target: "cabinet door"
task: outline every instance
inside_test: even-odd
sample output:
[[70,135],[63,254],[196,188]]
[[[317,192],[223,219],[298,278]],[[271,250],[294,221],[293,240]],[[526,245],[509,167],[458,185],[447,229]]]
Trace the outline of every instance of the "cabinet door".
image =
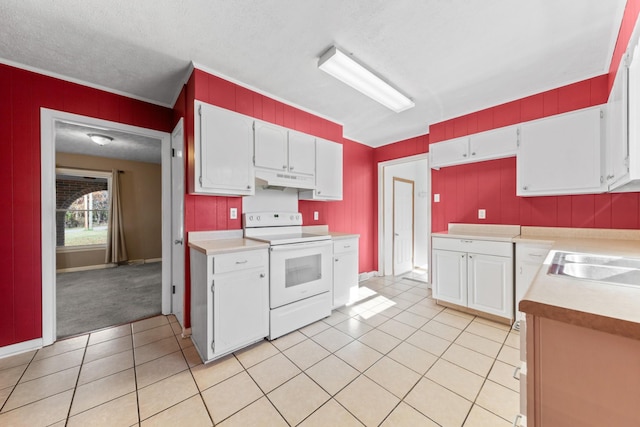
[[468,161],[469,153],[469,137],[465,136],[466,137],[457,138],[429,145],[430,159],[430,163],[433,168],[444,166],[448,166],[456,164],[460,164]]
[[333,276],[333,309],[342,306],[349,302],[352,292],[357,291],[358,283],[358,251],[351,251],[334,255]]
[[623,57],[618,70],[609,98],[607,105],[607,115],[606,126],[607,130],[606,147],[606,181],[610,188],[614,188],[616,183],[622,179],[628,172],[627,167],[629,159],[628,146],[628,125],[627,121],[628,107],[627,100],[628,70],[625,58]]
[[516,243],[516,250],[515,295],[515,319],[520,321],[520,312],[518,309],[518,305],[521,300],[533,281],[545,258],[550,249],[551,244],[536,244]]
[[467,254],[462,252],[439,250],[433,250],[432,256],[433,272],[433,295],[434,299],[445,301],[463,306],[467,306]]
[[195,193],[202,193],[228,195],[254,195],[253,144],[253,119],[237,113],[199,102],[197,109],[199,113],[196,117],[195,188]]
[[511,156],[515,156],[517,150],[518,130],[518,126],[510,126],[470,135],[469,144],[469,158],[473,161],[478,161],[502,158]]
[[268,275],[265,265],[265,269],[252,269],[221,275],[215,278],[213,282],[213,329],[214,351],[216,355],[226,353],[267,336],[269,332],[268,309]]
[[289,151],[288,160],[288,167],[290,172],[313,176],[315,173],[315,139],[313,136],[290,130],[288,133]]
[[343,148],[342,144],[337,143],[320,139],[316,139],[316,194],[318,199],[337,200],[342,200],[343,186]]
[[286,171],[288,167],[287,159],[288,155],[287,142],[287,129],[279,126],[263,122],[256,121],[255,130],[255,166],[258,167],[280,171]]
[[594,107],[521,124],[520,144],[517,155],[517,196],[595,193],[604,191],[603,160],[601,138],[601,107]]
[[468,307],[485,312],[503,317],[509,318],[513,318],[513,283],[512,258],[480,254],[468,253]]

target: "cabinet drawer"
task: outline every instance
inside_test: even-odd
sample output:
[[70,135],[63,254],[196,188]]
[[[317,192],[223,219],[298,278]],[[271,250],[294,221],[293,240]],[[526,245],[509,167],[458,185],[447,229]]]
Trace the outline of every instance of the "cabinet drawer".
[[433,248],[436,249],[483,254],[509,257],[513,257],[513,247],[511,242],[502,242],[482,240],[477,240],[454,238],[445,238],[433,237],[432,242]]
[[350,238],[348,239],[339,239],[333,241],[333,253],[336,254],[348,252],[357,251],[358,249],[358,238]]
[[242,251],[228,254],[216,255],[213,260],[213,274],[217,274],[242,270],[259,267],[266,267],[268,264],[268,253],[266,249],[260,249],[262,250],[246,251]]
[[521,261],[533,263],[542,264],[550,249],[552,245],[550,244],[541,244],[517,243],[516,246],[516,258],[518,262],[522,262]]

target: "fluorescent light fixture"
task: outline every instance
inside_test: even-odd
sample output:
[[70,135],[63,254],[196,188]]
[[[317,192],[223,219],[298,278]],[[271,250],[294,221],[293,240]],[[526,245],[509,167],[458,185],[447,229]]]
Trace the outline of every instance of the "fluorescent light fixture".
[[109,143],[109,142],[113,141],[114,138],[106,135],[89,133],[90,134],[87,134],[92,141],[97,144],[101,146],[102,146]]
[[353,60],[350,56],[341,51],[333,46],[319,58],[318,67],[334,77],[394,111],[399,112],[406,110],[415,106],[414,102],[367,69]]

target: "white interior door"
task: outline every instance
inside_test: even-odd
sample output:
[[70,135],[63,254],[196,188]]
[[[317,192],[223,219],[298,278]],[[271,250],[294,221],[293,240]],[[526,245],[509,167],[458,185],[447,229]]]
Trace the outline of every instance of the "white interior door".
[[171,260],[171,278],[172,288],[171,309],[172,313],[176,316],[180,325],[184,326],[184,280],[185,274],[184,267],[185,257],[184,234],[184,159],[184,139],[183,120],[181,119],[173,131],[171,137],[171,146],[172,150],[171,165],[171,208],[172,212],[171,239],[172,243]]
[[413,270],[413,251],[414,221],[414,181],[395,177],[393,179],[393,271],[394,275],[400,275]]

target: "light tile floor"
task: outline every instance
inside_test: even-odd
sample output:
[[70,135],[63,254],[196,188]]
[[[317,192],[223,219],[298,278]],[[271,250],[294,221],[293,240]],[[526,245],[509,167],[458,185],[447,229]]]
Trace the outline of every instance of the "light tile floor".
[[361,301],[337,310],[329,317],[271,342],[266,340],[206,365],[202,364],[190,339],[181,338],[181,328],[172,316],[161,316],[64,340],[40,350],[0,359],[0,425],[5,426],[211,426],[362,426],[510,426],[518,411],[518,382],[511,376],[518,362],[519,334],[506,326],[436,305],[425,283],[414,280],[419,274],[412,273],[399,279],[373,278],[360,284]]

